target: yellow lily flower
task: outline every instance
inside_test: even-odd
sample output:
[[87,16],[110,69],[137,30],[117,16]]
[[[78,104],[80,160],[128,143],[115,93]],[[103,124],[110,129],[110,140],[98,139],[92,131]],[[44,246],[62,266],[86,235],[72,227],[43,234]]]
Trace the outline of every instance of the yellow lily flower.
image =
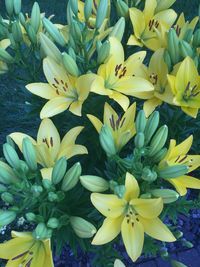
[[157,4],[155,12],[157,13],[161,11],[165,10],[171,7],[176,1],[177,0],[164,0],[166,1],[161,0],[157,0]]
[[[145,0],[145,6],[143,12],[135,7],[129,9],[130,14],[130,18],[134,29],[134,34],[130,36],[128,41],[128,45],[134,45],[142,47],[143,45],[152,50],[155,51],[158,49],[166,46],[166,33],[171,27],[175,21],[177,16],[174,10],[168,9],[163,10],[156,13],[156,8],[158,4],[156,0]],[[168,5],[165,6],[168,7]]]
[[49,100],[42,109],[40,115],[41,119],[51,117],[64,111],[68,109],[74,114],[81,117],[81,112],[82,106],[84,102],[87,98],[89,94],[91,84],[94,78],[94,74],[88,74],[77,77],[73,77],[67,74],[63,66],[57,64],[52,58],[45,58],[43,62],[43,69],[48,83],[36,83],[28,84],[26,87],[30,92],[43,98]]
[[[4,62],[0,60],[0,75],[6,73],[8,70],[7,64]],[[0,41],[0,48],[6,49],[10,44],[10,40],[8,39],[4,39]]]
[[151,98],[146,101],[145,102],[143,108],[147,117],[154,111],[156,107],[162,105],[163,101],[169,103],[169,104],[173,104],[173,95],[170,88],[168,84],[167,76],[168,72],[168,68],[163,58],[164,50],[163,48],[160,48],[153,54],[150,60],[149,66],[148,67],[144,66],[144,70],[143,77],[148,80],[152,83],[154,87],[154,91]]
[[172,242],[176,240],[173,235],[167,227],[158,217],[162,211],[163,207],[163,202],[161,198],[153,199],[139,199],[140,190],[136,179],[131,174],[127,173],[126,176],[125,185],[126,191],[124,197],[121,199],[115,195],[111,195],[96,193],[91,193],[91,201],[98,211],[106,217],[100,229],[99,229],[92,242],[93,245],[101,245],[112,241],[121,231],[123,240],[127,252],[130,258],[134,261],[141,255],[144,241],[144,233],[156,239],[167,242]]
[[181,13],[181,14],[178,19],[175,25],[174,24],[174,29],[175,29],[177,34],[180,39],[183,39],[185,35],[188,30],[193,30],[193,32],[199,20],[199,17],[198,16],[194,17],[192,21],[191,22],[185,21],[185,18],[184,13]]
[[120,151],[128,142],[135,134],[136,130],[135,129],[135,124],[134,124],[136,108],[136,103],[132,104],[127,110],[122,117],[118,115],[112,107],[107,103],[105,103],[104,110],[103,123],[96,117],[90,114],[87,114],[87,116],[96,129],[99,134],[103,125],[107,125],[110,129],[111,130],[115,145],[117,151]]
[[0,245],[0,258],[8,260],[6,267],[19,267],[17,266],[24,267],[54,267],[52,256],[50,241],[50,239],[42,240],[35,240],[30,232],[18,232],[12,231],[12,237],[13,239],[6,242]]
[[181,106],[181,109],[187,114],[195,118],[197,116],[198,110],[200,107],[200,77],[194,62],[190,57],[186,57],[179,67],[176,76],[172,75],[168,75],[168,81],[170,85],[172,91],[174,95],[174,104],[178,106]]
[[129,99],[126,95],[138,97],[144,99],[148,99],[152,93],[153,89],[153,85],[148,81],[143,78],[139,77],[135,77],[135,74],[141,66],[146,54],[144,51],[136,53],[132,55],[124,62],[124,52],[122,44],[114,37],[109,37],[110,45],[110,57],[108,61],[100,66],[96,78],[92,84],[91,91],[101,95],[106,95],[113,99],[125,110],[129,107]]
[[[192,135],[189,137],[184,141],[178,145],[176,145],[176,140],[171,139],[168,152],[165,158],[160,162],[159,167],[161,168],[165,166],[181,165],[185,165],[189,167],[188,173],[189,173],[196,169],[200,166],[200,155],[189,155],[187,154],[189,151],[192,145],[193,140],[193,136]],[[200,180],[187,175],[183,175],[183,176],[176,178],[170,179],[166,179],[166,181],[170,182],[176,189],[181,196],[185,195],[187,192],[187,188],[200,189]]]
[[75,144],[76,139],[78,135],[79,135],[83,128],[82,126],[75,127],[68,131],[61,142],[60,136],[53,122],[49,119],[44,119],[41,123],[38,131],[37,138],[37,142],[31,137],[23,133],[17,132],[10,134],[10,136],[17,145],[22,152],[22,146],[23,140],[26,136],[31,140],[36,149],[38,163],[43,167],[41,170],[42,177],[45,179],[51,179],[51,175],[52,173],[53,167],[57,160],[64,156],[68,159],[76,155],[87,154],[87,150],[85,146]]

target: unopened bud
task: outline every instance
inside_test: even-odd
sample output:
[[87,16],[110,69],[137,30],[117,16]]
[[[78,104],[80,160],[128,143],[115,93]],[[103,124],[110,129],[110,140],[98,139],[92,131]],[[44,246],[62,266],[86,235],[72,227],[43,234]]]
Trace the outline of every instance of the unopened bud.
[[110,52],[110,44],[107,40],[103,45],[101,45],[100,49],[98,51],[98,56],[97,60],[98,64],[101,64],[105,62],[106,60],[107,59],[108,59]]
[[118,39],[121,42],[122,39],[124,34],[125,28],[125,21],[124,17],[121,17],[114,26],[110,34],[109,35],[110,37],[114,37]]
[[9,164],[10,165],[17,170],[20,169],[20,161],[18,156],[16,152],[13,148],[13,147],[6,143],[3,146],[3,152],[6,159]]
[[92,224],[84,219],[80,217],[77,217],[73,216],[71,217],[70,218],[70,223],[73,229],[77,236],[79,236],[81,238],[90,238],[96,233],[96,229],[93,224]]
[[14,4],[13,0],[5,0],[5,4],[6,10],[9,16],[12,16],[13,14],[14,8]]
[[59,220],[56,218],[50,218],[47,223],[47,226],[50,228],[55,229],[59,227]]
[[34,147],[30,139],[27,137],[28,138],[24,138],[22,144],[22,149],[24,157],[24,159],[25,159],[28,166],[32,171],[36,171],[37,169],[37,163],[36,152]]
[[20,12],[21,10],[21,0],[13,0],[14,4],[14,11],[17,16]]
[[65,42],[64,38],[57,28],[56,27],[51,21],[46,18],[43,18],[43,24],[45,28],[49,34],[53,39],[54,40],[60,45],[63,46],[65,46]]
[[110,129],[107,125],[104,125],[101,130],[100,132],[99,139],[100,137],[100,142],[102,147],[106,153],[108,157],[115,155],[116,155],[117,151],[115,146],[114,139],[112,133]]
[[7,210],[3,211],[5,210],[0,210],[0,227],[6,226],[7,225],[14,221],[16,218],[16,212]]
[[109,189],[109,183],[104,179],[98,176],[89,175],[85,175],[80,177],[80,181],[83,187],[84,187],[88,190],[92,192],[103,192]]
[[75,187],[79,180],[81,173],[82,169],[80,164],[79,162],[75,164],[68,170],[63,179],[62,186],[62,190],[66,192],[70,190],[74,187]]
[[58,184],[63,178],[65,174],[67,167],[67,162],[65,157],[63,157],[59,159],[56,163],[53,168],[52,175],[52,180],[53,184]]
[[31,20],[30,21],[31,25],[33,28],[35,32],[36,33],[37,33],[39,29],[41,24],[41,20],[40,9],[39,4],[36,2],[35,2],[32,8],[31,16]]
[[108,0],[100,0],[99,5],[97,9],[96,24],[96,28],[99,29],[102,25],[102,24],[104,21],[106,17],[108,8]]
[[79,74],[79,70],[77,65],[75,61],[71,56],[64,52],[63,55],[63,63],[65,68],[70,75],[74,76],[78,76]]
[[6,203],[13,204],[14,202],[14,200],[13,195],[8,192],[5,192],[1,194],[1,199]]

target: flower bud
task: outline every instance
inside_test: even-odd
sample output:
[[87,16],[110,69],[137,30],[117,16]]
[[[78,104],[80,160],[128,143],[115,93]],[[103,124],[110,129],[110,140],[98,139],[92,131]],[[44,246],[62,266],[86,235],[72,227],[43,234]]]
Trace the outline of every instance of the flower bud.
[[143,133],[142,132],[138,132],[135,137],[135,140],[134,138],[136,148],[140,148],[139,149],[143,147],[144,147],[144,138],[145,138]]
[[181,238],[182,236],[183,238],[183,232],[182,232],[178,230],[174,233],[174,234],[177,239]]
[[164,60],[167,66],[168,66],[168,67],[169,72],[172,68],[172,63],[171,58],[169,52],[165,49],[163,57],[164,57]]
[[0,182],[4,184],[8,184],[15,183],[17,182],[17,178],[11,167],[7,164],[1,161],[0,162]]
[[70,218],[70,223],[74,231],[78,237],[83,238],[91,238],[96,232],[96,227],[95,229],[94,225],[80,217],[77,217],[73,216],[71,217]]
[[119,198],[123,198],[126,191],[126,189],[124,185],[118,185],[114,187],[114,192]]
[[36,218],[36,215],[34,213],[30,212],[25,214],[26,219],[30,222],[34,222]]
[[121,17],[128,18],[129,14],[129,8],[127,4],[123,1],[121,0],[117,0],[116,5],[117,12],[120,18]]
[[151,199],[152,197],[153,196],[149,193],[147,193],[140,195],[140,198],[143,199]]
[[69,55],[65,52],[63,54],[63,63],[65,68],[70,75],[77,77],[79,74],[79,70],[77,65],[74,59]]
[[102,25],[106,17],[108,8],[108,0],[100,0],[99,5],[97,9],[96,24],[96,28],[99,29]]
[[179,194],[176,191],[168,189],[155,189],[150,191],[153,196],[159,198],[160,196],[163,200],[163,203],[170,203],[174,202],[179,198]]
[[45,224],[43,223],[39,223],[33,233],[33,234],[36,239],[41,240],[46,239],[48,234],[48,230]]
[[22,148],[24,159],[25,159],[27,164],[30,169],[30,170],[35,171],[37,170],[37,163],[36,152],[34,147],[30,139],[27,137],[28,138],[24,138],[22,144]]
[[75,187],[79,180],[81,173],[82,169],[80,164],[79,162],[75,164],[67,171],[67,172],[64,177],[61,188],[62,188],[62,190],[66,192],[70,190],[74,187]]
[[155,181],[157,178],[157,173],[154,171],[150,170],[150,168],[148,167],[144,167],[143,171],[142,169],[142,174],[141,178],[146,181],[151,182]]
[[7,225],[14,221],[16,218],[16,212],[7,210],[0,210],[0,227],[6,226]]
[[171,261],[172,267],[188,267],[186,265],[178,261],[174,260]]
[[19,20],[21,24],[25,29],[26,26],[26,20],[22,12],[20,12],[19,16]]
[[78,12],[78,0],[69,0],[70,6],[73,13],[77,16]]
[[157,171],[159,177],[164,178],[162,179],[167,179],[176,178],[180,176],[184,175],[188,172],[189,168],[188,166],[184,165],[175,165],[173,166],[169,166],[160,170]]
[[52,182],[48,179],[43,179],[42,182],[43,186],[46,190],[50,190],[52,187]]
[[104,125],[101,130],[100,133],[99,137],[100,141],[102,147],[106,153],[108,157],[115,155],[116,155],[117,151],[115,146],[114,139],[112,135],[112,133],[110,129],[107,125]]
[[76,55],[74,50],[71,46],[70,48],[69,46],[68,53],[74,60],[76,63]]
[[182,243],[184,244],[182,245],[188,248],[193,248],[194,246],[191,242],[187,241],[183,241]]
[[117,39],[121,42],[122,39],[124,34],[125,28],[125,21],[124,17],[121,17],[114,26],[110,34],[108,35],[111,37],[115,37]]
[[100,49],[98,51],[98,56],[97,60],[98,64],[101,64],[105,62],[106,60],[107,59],[108,59],[110,52],[110,44],[107,40],[103,45],[101,45]]
[[180,40],[179,45],[180,49],[180,53],[184,58],[188,56],[192,58],[194,56],[194,52],[190,44],[183,40]]
[[14,5],[13,0],[5,0],[5,4],[6,10],[9,16],[12,16],[13,14],[14,9]]
[[141,109],[138,113],[135,124],[136,128],[136,132],[139,133],[137,132],[141,132],[143,133],[145,129],[147,121],[145,115],[144,111],[142,110]]
[[93,0],[85,0],[84,9],[84,16],[86,21],[88,21],[92,13],[92,10]]
[[5,49],[1,48],[0,49],[0,60],[1,60],[6,63],[11,63],[9,64],[14,63],[14,59]]
[[65,46],[65,42],[64,38],[57,28],[56,27],[51,21],[46,18],[43,18],[43,24],[46,30],[53,39],[54,40],[61,46]]
[[71,29],[70,27],[71,31],[72,37],[75,43],[78,42],[80,42],[82,39],[82,35],[80,27],[78,22],[74,20],[73,20],[71,25]]
[[18,43],[22,41],[23,39],[21,28],[18,22],[16,20],[14,23],[13,21],[12,27],[12,31],[13,37],[15,41],[16,42]]
[[53,217],[49,219],[47,223],[47,227],[54,229],[58,228],[59,226],[59,220],[57,218],[53,218]]
[[162,148],[155,156],[154,154],[153,161],[156,162],[160,162],[163,158],[164,160],[164,158],[166,155],[168,151],[167,148]]
[[14,7],[14,11],[16,15],[20,15],[19,14],[21,10],[21,0],[13,0]]
[[146,125],[144,135],[145,133],[145,144],[148,144],[155,132],[158,126],[159,122],[159,112],[156,111],[152,113],[150,117],[149,117]]
[[58,48],[56,46],[45,34],[41,33],[40,34],[40,40],[42,51],[44,52],[45,56],[47,56],[53,59],[58,63],[60,63],[62,59],[62,55]]
[[17,170],[21,169],[20,168],[20,161],[18,156],[16,152],[13,147],[6,143],[3,146],[3,152],[6,159],[9,164],[10,165]]
[[35,197],[41,196],[39,195],[43,192],[43,188],[40,186],[34,185],[31,187],[31,191]]
[[200,47],[200,29],[197,29],[194,34],[193,41],[193,43],[192,43],[194,47]]
[[28,36],[32,44],[35,44],[33,45],[37,44],[37,36],[35,31],[31,24],[30,25],[29,24],[27,28],[26,28]]
[[158,131],[156,133],[152,139],[151,144],[150,142],[150,147],[148,156],[152,157],[153,156],[157,154],[163,147],[165,144],[167,140],[168,134],[168,129],[167,125],[163,125],[165,126],[160,127]]
[[40,10],[39,4],[36,2],[35,2],[32,8],[31,15],[31,19],[30,21],[31,25],[33,28],[36,34],[37,33],[38,33],[41,23],[41,19]]
[[52,192],[49,192],[48,195],[48,199],[50,202],[54,202],[58,201],[58,197],[56,193]]
[[89,175],[85,175],[80,177],[80,181],[83,187],[84,187],[88,190],[92,192],[103,192],[109,189],[109,183],[104,179],[98,176]]
[[1,194],[1,199],[6,203],[13,204],[14,203],[14,199],[12,195],[12,194],[9,193],[9,192],[5,192]]
[[65,157],[63,157],[59,159],[55,164],[53,168],[52,175],[52,180],[53,184],[58,184],[63,178],[65,174],[67,167],[67,162]]

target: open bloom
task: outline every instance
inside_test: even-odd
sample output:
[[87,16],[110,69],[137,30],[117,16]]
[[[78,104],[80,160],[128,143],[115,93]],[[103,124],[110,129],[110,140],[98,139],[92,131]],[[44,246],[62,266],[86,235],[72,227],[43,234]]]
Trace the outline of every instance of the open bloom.
[[190,30],[194,31],[194,30],[199,19],[199,17],[198,16],[193,18],[194,19],[190,22],[186,21],[185,20],[184,12],[183,14],[182,12],[178,19],[174,26],[173,26],[176,31],[177,35],[180,39],[184,39],[185,35],[188,30]]
[[57,64],[52,58],[46,57],[43,62],[43,69],[48,83],[36,83],[28,84],[26,87],[30,92],[43,98],[49,100],[42,109],[40,115],[41,119],[51,117],[64,111],[68,109],[75,115],[81,116],[81,112],[82,106],[84,102],[87,98],[89,94],[91,82],[95,79],[93,74],[89,74],[83,75],[79,77],[73,77],[67,74],[63,66]]
[[[171,27],[175,21],[177,16],[174,10],[170,9],[162,10],[157,13],[156,9],[157,5],[157,0],[146,0],[144,10],[142,11],[134,7],[130,9],[130,18],[133,26],[134,32],[130,37],[128,41],[128,45],[134,45],[142,47],[143,45],[154,51],[162,47],[166,47],[166,33]],[[165,7],[167,8],[171,5],[167,5]],[[167,0],[163,2],[168,2]]]
[[139,77],[135,77],[135,73],[139,71],[138,69],[142,67],[142,62],[146,54],[144,51],[136,53],[132,55],[124,62],[124,51],[122,45],[116,38],[112,37],[109,39],[110,43],[110,57],[107,62],[99,67],[98,72],[96,78],[92,84],[91,91],[101,95],[106,95],[113,99],[125,110],[129,107],[129,99],[126,95],[138,97],[142,99],[148,99],[152,92],[154,88],[152,84],[148,81],[143,78]]
[[[5,74],[3,73],[7,72],[8,68],[6,63],[0,60],[0,74]],[[0,48],[6,49],[10,44],[10,40],[8,39],[4,39],[0,41]]]
[[54,267],[52,256],[50,241],[50,239],[42,240],[35,240],[30,232],[18,232],[12,231],[12,237],[13,239],[6,242],[0,245],[0,258],[8,260],[6,267],[15,267],[19,266],[24,267]]
[[173,235],[167,227],[158,217],[163,209],[163,202],[161,198],[153,199],[142,199],[138,198],[140,194],[139,186],[136,179],[131,174],[127,173],[126,176],[125,185],[126,191],[124,197],[121,199],[115,195],[111,195],[96,193],[91,193],[91,200],[96,209],[106,217],[101,227],[93,239],[92,244],[97,245],[101,245],[112,241],[121,231],[123,240],[128,254],[133,261],[136,261],[139,256],[141,255],[144,241],[144,232],[154,238],[162,241],[171,242],[176,241]]
[[135,129],[135,124],[134,124],[136,109],[136,103],[132,104],[127,110],[124,114],[123,116],[119,116],[111,106],[107,103],[105,103],[104,110],[104,114],[103,123],[96,117],[90,114],[87,115],[87,116],[94,126],[98,132],[99,134],[103,125],[107,125],[111,130],[115,145],[117,151],[120,151],[128,142],[135,134],[136,130]]
[[168,68],[163,58],[164,50],[163,48],[160,48],[153,54],[150,60],[149,66],[147,68],[144,64],[144,70],[143,77],[147,79],[152,83],[154,87],[154,91],[152,92],[152,96],[147,100],[145,101],[144,106],[144,110],[147,117],[154,111],[157,106],[161,105],[163,101],[173,105],[173,95],[167,81]]
[[168,75],[168,80],[172,91],[174,95],[174,99],[173,101],[175,105],[180,106],[183,111],[187,114],[193,117],[197,117],[198,110],[200,107],[200,77],[197,69],[194,62],[190,57],[186,57],[179,67],[176,76],[172,75]]
[[49,119],[44,119],[41,123],[38,131],[37,138],[37,142],[31,137],[25,134],[18,132],[12,133],[10,136],[18,146],[22,152],[22,146],[23,140],[26,136],[31,140],[36,149],[38,163],[44,167],[40,170],[44,179],[51,179],[51,175],[53,167],[55,163],[59,159],[64,156],[68,159],[76,155],[87,154],[87,150],[85,146],[75,144],[76,139],[84,127],[79,126],[74,128],[67,132],[62,141],[60,140],[60,136],[53,122]]
[[[188,173],[189,173],[196,169],[200,166],[200,155],[189,155],[187,154],[189,151],[192,145],[193,140],[193,136],[192,135],[189,137],[184,141],[178,145],[176,145],[176,140],[171,140],[168,152],[165,158],[160,162],[159,167],[161,168],[165,166],[181,165],[185,165],[188,166]],[[167,179],[168,183],[169,182],[174,186],[181,196],[185,195],[187,192],[187,188],[200,189],[200,180],[196,178],[194,178],[188,175],[183,175],[183,176],[171,179]]]

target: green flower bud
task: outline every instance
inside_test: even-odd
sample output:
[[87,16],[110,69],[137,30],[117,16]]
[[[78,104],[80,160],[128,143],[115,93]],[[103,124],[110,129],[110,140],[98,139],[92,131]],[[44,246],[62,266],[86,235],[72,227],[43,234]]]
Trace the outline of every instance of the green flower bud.
[[65,41],[63,36],[52,22],[46,18],[43,18],[43,25],[49,34],[53,39],[54,40],[61,46],[65,46]]
[[17,178],[11,167],[7,164],[1,161],[0,162],[0,182],[4,184],[8,184],[15,183],[17,182]]
[[28,173],[29,172],[29,168],[25,161],[21,160],[20,161],[20,171],[22,171],[24,173]]
[[51,181],[47,179],[43,179],[42,182],[44,188],[48,190],[52,189],[52,182]]
[[6,135],[6,142],[10,145],[15,149],[15,144],[12,138],[8,135],[7,137]]
[[100,141],[102,147],[106,153],[108,157],[115,155],[116,155],[117,151],[115,146],[114,139],[112,135],[112,133],[110,129],[107,125],[104,125],[101,130],[100,133],[99,137]]
[[176,165],[172,166],[169,166],[161,170],[158,170],[157,172],[158,176],[164,179],[169,179],[178,177],[184,175],[188,172],[189,168],[188,166],[182,165]]
[[69,0],[70,6],[73,13],[77,16],[78,12],[78,0]]
[[40,38],[41,48],[45,55],[46,56],[47,56],[53,59],[57,62],[60,63],[62,60],[62,55],[58,48],[56,46],[45,34],[41,33],[40,34]]
[[80,217],[77,217],[74,216],[70,217],[70,223],[74,231],[78,237],[83,238],[90,238],[96,233],[96,229],[93,224],[92,224],[84,219]]
[[23,27],[26,28],[26,20],[23,14],[23,13],[20,12],[19,16],[19,20]]
[[190,43],[192,39],[193,35],[193,29],[187,29],[184,35],[183,40],[187,42],[188,43]]
[[156,172],[149,169],[149,167],[145,167],[142,171],[142,175],[141,178],[146,181],[151,182],[155,181],[157,178],[157,174]]
[[7,210],[0,210],[0,227],[6,226],[7,225],[13,222],[16,218],[16,212]]
[[56,193],[52,192],[49,192],[48,195],[48,199],[50,202],[54,202],[58,201],[58,197]]
[[80,164],[79,162],[75,164],[67,171],[67,172],[64,177],[61,188],[62,188],[62,190],[66,192],[70,190],[75,187],[79,180],[81,173],[82,169]]
[[9,16],[12,16],[13,14],[14,9],[14,5],[13,0],[5,0],[5,4],[6,10]]
[[145,199],[151,199],[152,197],[150,193],[146,193],[141,195],[140,194],[140,198]]
[[170,255],[169,254],[167,250],[163,250],[164,251],[161,251],[160,255],[162,256],[160,257],[166,258]]
[[151,144],[150,142],[150,147],[148,156],[152,157],[153,156],[157,154],[163,147],[165,144],[167,140],[168,134],[168,129],[167,125],[163,125],[165,126],[160,127],[158,131],[156,133],[152,139]]
[[147,145],[151,139],[155,132],[158,126],[159,122],[159,112],[155,111],[156,112],[153,112],[149,118],[148,117],[147,123],[146,125],[144,135],[145,133],[145,144]]
[[166,155],[168,150],[166,149],[168,148],[163,148],[153,157],[153,161],[156,162],[160,162]]
[[57,218],[53,218],[53,217],[49,219],[47,223],[47,227],[54,229],[58,228],[59,226],[59,220]]
[[102,25],[102,24],[104,21],[106,17],[108,8],[108,0],[100,0],[99,5],[97,9],[96,24],[96,28],[99,29]]
[[40,10],[39,4],[36,2],[35,2],[32,8],[31,15],[31,19],[30,21],[31,25],[33,28],[36,34],[38,33],[41,23],[41,19]]
[[37,36],[35,31],[31,24],[30,25],[29,24],[27,28],[26,28],[28,36],[32,44],[35,44],[33,45],[37,44]]
[[188,241],[184,241],[182,242],[185,247],[189,248],[193,248],[195,246],[190,242]]
[[39,195],[43,192],[43,188],[40,186],[34,185],[31,187],[31,191],[35,197],[41,196]]
[[26,213],[25,216],[28,221],[33,222],[35,221],[36,217],[36,215],[34,213],[30,212],[28,213]]
[[114,26],[112,30],[109,35],[110,37],[114,37],[116,38],[121,42],[122,39],[124,34],[125,28],[125,21],[124,17],[121,17]]
[[169,52],[165,49],[163,57],[164,57],[164,60],[167,66],[168,66],[168,70],[172,70],[172,63],[171,58]]
[[173,66],[174,65],[180,61],[179,44],[179,39],[176,33],[175,29],[170,29],[168,33],[168,49],[172,62]]
[[114,187],[114,192],[119,198],[123,198],[126,191],[126,189],[124,185],[118,185]]
[[83,187],[92,192],[103,192],[109,189],[109,183],[104,179],[98,176],[89,175],[85,175],[80,177],[80,181]]
[[67,19],[68,25],[70,25],[71,26],[74,14],[73,14],[70,4],[69,0],[68,2],[67,7]]
[[86,21],[88,21],[92,13],[93,0],[85,0],[84,9],[84,16]]
[[125,2],[121,0],[117,0],[116,5],[117,12],[120,18],[121,17],[128,18],[129,16],[129,8],[128,6]]
[[13,147],[6,143],[3,146],[3,152],[6,159],[9,164],[10,165],[17,170],[21,169],[20,168],[20,161],[18,156],[16,152]]
[[48,235],[48,230],[45,224],[43,223],[39,223],[33,233],[33,235],[36,239],[41,240],[46,239]]
[[1,184],[0,185],[0,193],[6,192],[7,191],[7,187]]
[[20,12],[21,10],[21,0],[13,0],[14,7],[14,11],[17,16]]
[[80,73],[77,65],[74,59],[69,55],[65,52],[63,54],[63,63],[65,68],[70,75],[78,77],[76,76],[79,76],[79,72]]
[[174,202],[179,198],[179,194],[176,191],[168,189],[155,189],[150,191],[151,193],[154,197],[159,197],[157,198],[161,197],[163,199],[163,203],[170,203]]
[[30,139],[27,137],[28,138],[24,138],[22,144],[22,149],[24,157],[24,159],[25,159],[28,166],[32,171],[36,171],[37,169],[37,161],[36,152],[34,147]]
[[0,60],[1,60],[6,63],[10,64],[14,63],[14,59],[5,49],[1,48],[0,49]]
[[8,192],[5,192],[1,194],[1,199],[6,203],[13,204],[14,202],[14,197],[12,196],[13,195]]
[[178,261],[174,260],[171,261],[172,267],[188,267],[186,265]]
[[178,239],[182,237],[183,237],[183,232],[182,232],[178,230],[174,233],[174,236]]
[[200,29],[197,29],[194,34],[193,41],[193,46],[197,48],[198,47],[200,47]]
[[74,20],[73,19],[71,26],[71,32],[73,39],[75,43],[80,41],[82,40],[82,36],[81,29],[78,22]]
[[58,184],[63,178],[65,174],[67,167],[67,162],[65,157],[63,157],[59,159],[56,163],[53,168],[52,175],[52,180],[53,184]]
[[70,48],[69,46],[68,53],[74,60],[76,63],[76,55],[74,50],[71,46]]
[[180,48],[180,53],[184,58],[188,56],[192,58],[194,56],[194,52],[190,44],[189,44],[185,41],[184,40],[180,40],[179,44]]
[[103,45],[101,45],[100,49],[98,51],[98,56],[97,60],[98,64],[101,64],[105,62],[106,60],[107,59],[108,59],[110,52],[110,44],[107,40]]
[[140,148],[139,149],[143,147],[144,147],[144,138],[145,138],[143,133],[142,132],[138,132],[136,135],[134,140],[136,148]]
[[135,124],[136,128],[136,132],[139,133],[137,132],[141,132],[143,133],[145,129],[147,121],[146,116],[145,118],[145,114],[143,110],[140,110],[138,113]]

